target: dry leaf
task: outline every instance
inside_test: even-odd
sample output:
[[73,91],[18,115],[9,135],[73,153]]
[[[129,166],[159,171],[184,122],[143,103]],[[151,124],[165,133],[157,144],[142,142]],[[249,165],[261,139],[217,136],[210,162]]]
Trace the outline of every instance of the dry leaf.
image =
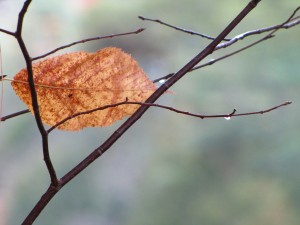
[[[78,52],[66,54],[41,61],[33,65],[34,77],[42,121],[48,125],[52,126],[64,119],[77,113],[120,102],[125,100],[143,102],[156,90],[156,86],[149,80],[147,76],[132,57],[121,50],[117,48],[109,47],[94,53]],[[78,130],[85,127],[104,126],[108,126],[126,116],[133,114],[139,105],[123,105],[79,116],[72,119],[57,127],[63,130]],[[31,99],[29,88],[27,81],[27,70],[23,69],[19,73],[15,75],[12,85],[16,93],[25,103],[32,113]]]

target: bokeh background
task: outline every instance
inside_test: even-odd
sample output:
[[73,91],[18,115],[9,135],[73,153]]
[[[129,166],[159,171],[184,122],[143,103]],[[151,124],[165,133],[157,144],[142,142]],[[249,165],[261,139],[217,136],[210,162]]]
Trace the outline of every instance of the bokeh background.
[[[296,225],[300,224],[300,118],[300,68],[299,64],[300,48],[300,26],[292,29],[278,32],[276,37],[231,58],[189,74],[172,87],[175,94],[166,94],[157,102],[194,113],[211,114],[230,113],[235,107],[240,113],[266,109],[287,101],[293,101],[291,105],[263,115],[234,118],[228,121],[224,119],[197,119],[158,109],[151,109],[106,153],[58,193],[34,224],[47,225],[183,225],[248,225],[252,224],[279,225],[285,224]],[[138,20],[138,15],[159,19],[184,28],[215,36],[230,22],[247,2],[238,0],[225,1],[193,0],[180,1],[110,0],[34,0],[27,13],[24,25],[24,37],[31,56],[37,56],[62,45],[85,38],[135,30],[141,27],[148,28],[141,34],[92,42],[75,46],[57,53],[82,50],[94,52],[107,46],[121,47],[135,58],[152,80],[178,70],[205,46],[210,42],[157,24]],[[49,178],[43,161],[40,137],[32,115],[26,114],[2,123],[0,129],[0,225],[19,225],[49,185]],[[62,176],[105,140],[124,121],[120,121],[110,127],[85,129],[79,132],[54,131],[50,136],[50,150],[58,175]],[[299,4],[298,0],[281,1],[265,0],[244,20],[230,36],[249,30],[282,23]],[[10,78],[26,65],[15,40],[11,37],[0,33],[3,72]],[[24,2],[20,0],[0,0],[0,28],[15,31],[18,13]],[[13,92],[9,82],[4,82],[2,114],[6,115],[24,109],[24,105]],[[219,51],[205,61],[223,55],[256,39],[252,37],[229,49]]]

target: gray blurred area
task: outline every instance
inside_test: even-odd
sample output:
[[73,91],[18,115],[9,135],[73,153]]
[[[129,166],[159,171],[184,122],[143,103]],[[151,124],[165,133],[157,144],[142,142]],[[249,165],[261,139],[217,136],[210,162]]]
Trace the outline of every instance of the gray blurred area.
[[[237,108],[238,113],[264,110],[291,100],[293,104],[266,114],[232,118],[228,121],[222,118],[201,120],[161,109],[152,108],[106,153],[66,186],[54,198],[36,221],[36,225],[168,225],[251,225],[255,224],[274,225],[298,225],[300,221],[300,138],[299,100],[300,94],[300,68],[299,64],[300,40],[299,26],[292,29],[279,31],[275,37],[242,53],[205,68],[190,73],[172,87],[173,94],[166,94],[159,99],[158,103],[194,113],[205,114],[226,114]],[[215,36],[230,22],[245,5],[247,1],[232,0],[228,1],[188,0],[184,1],[90,0],[32,1],[24,22],[24,38],[29,51],[33,57],[43,54],[60,46],[85,38],[132,31],[142,27],[147,29],[139,34],[80,44],[56,53],[55,55],[76,51],[94,52],[109,45],[119,47],[133,56],[148,75],[152,79],[177,71],[211,41],[180,32],[158,24],[139,20],[139,15],[164,21],[183,28]],[[0,130],[0,225],[19,225],[49,185],[49,177],[43,160],[40,135],[31,113],[1,123]],[[59,177],[66,173],[110,136],[124,120],[105,128],[88,128],[78,132],[53,131],[50,135],[50,153]],[[299,0],[279,1],[265,0],[260,3],[232,33],[230,37],[246,31],[282,23],[299,4]],[[11,78],[26,65],[15,40],[11,36],[0,33],[3,73]],[[0,5],[0,28],[15,31],[18,13],[24,2],[19,0],[1,0]],[[3,116],[26,108],[14,93],[8,81],[4,83],[2,110]],[[219,57],[254,41],[257,37],[250,37],[228,49],[218,51],[203,62]]]

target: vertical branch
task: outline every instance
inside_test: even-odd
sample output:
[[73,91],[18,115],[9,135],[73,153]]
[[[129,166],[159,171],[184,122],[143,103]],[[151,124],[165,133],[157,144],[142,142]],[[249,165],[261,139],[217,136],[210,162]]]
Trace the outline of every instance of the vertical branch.
[[44,127],[42,121],[39,110],[37,95],[37,94],[34,82],[32,64],[32,60],[27,49],[22,37],[22,31],[24,18],[28,8],[31,2],[31,0],[27,0],[26,2],[25,0],[23,7],[20,12],[19,15],[18,20],[17,29],[14,36],[17,40],[24,57],[26,64],[28,76],[28,80],[31,96],[33,111],[38,128],[42,138],[42,142],[44,159],[45,162],[50,175],[51,180],[51,184],[55,186],[58,186],[58,182],[55,170],[52,164],[49,153],[48,136],[47,132]]
[[21,36],[23,24],[24,18],[28,8],[32,0],[26,0],[24,3],[24,4],[19,14],[18,19],[17,28],[15,34],[16,35],[17,35]]

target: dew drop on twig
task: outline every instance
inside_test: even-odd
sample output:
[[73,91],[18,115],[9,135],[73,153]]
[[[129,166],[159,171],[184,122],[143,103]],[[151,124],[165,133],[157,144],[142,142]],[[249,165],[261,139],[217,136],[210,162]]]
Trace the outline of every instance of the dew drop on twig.
[[164,84],[166,81],[166,79],[163,79],[159,80],[160,85],[161,84]]

